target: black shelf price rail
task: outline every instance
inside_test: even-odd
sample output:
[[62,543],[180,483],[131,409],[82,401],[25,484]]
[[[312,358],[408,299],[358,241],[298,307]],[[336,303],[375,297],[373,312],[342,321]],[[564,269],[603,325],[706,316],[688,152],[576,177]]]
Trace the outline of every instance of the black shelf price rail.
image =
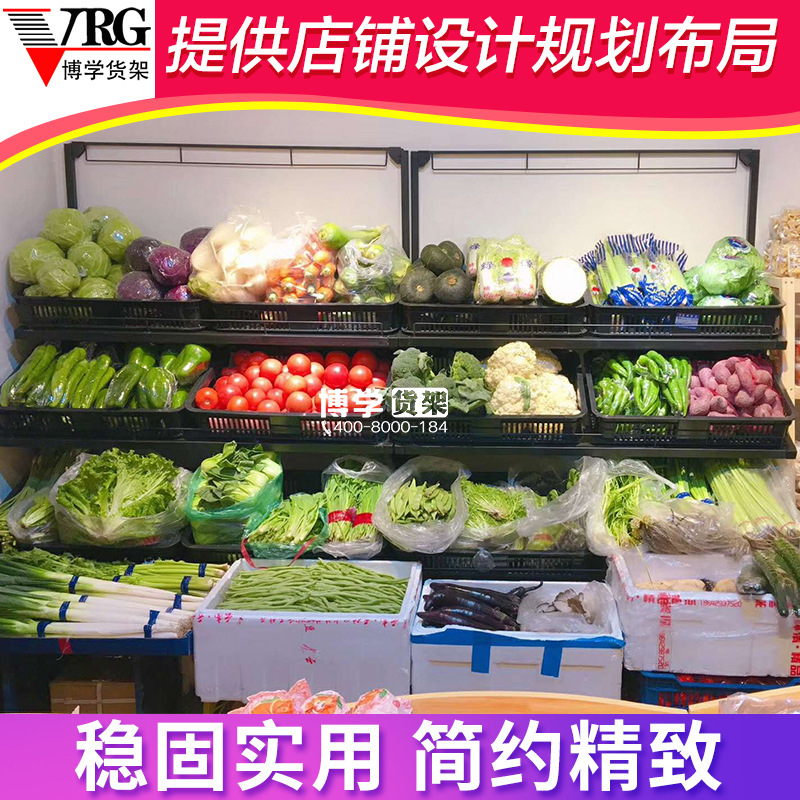
[[[760,164],[760,151],[756,149],[732,149],[618,149],[575,150],[563,149],[536,150],[420,150],[411,152],[409,181],[411,205],[411,258],[418,259],[420,250],[420,220],[423,209],[419,179],[421,170],[429,165],[432,172],[492,173],[505,174],[521,173],[532,174],[607,174],[720,172],[735,171],[740,164],[749,170],[746,206],[746,238],[751,242],[755,240],[756,230]],[[720,156],[731,155],[731,164],[726,167],[654,167],[643,165],[643,158],[658,156]],[[545,167],[536,160],[548,157],[580,158],[595,157],[626,157],[636,158],[633,166],[581,167]],[[444,159],[458,156],[519,157],[517,166],[501,165],[447,167]],[[442,163],[437,163],[437,157],[442,158]]]
[[[400,167],[401,238],[404,250],[409,253],[411,243],[409,178],[410,152],[402,147],[348,146],[325,146],[216,144],[156,142],[73,141],[63,144],[67,205],[72,208],[79,208],[79,185],[77,165],[82,158],[86,163],[140,165],[144,164],[233,167],[252,168],[288,167],[299,168],[320,168],[329,167],[359,169],[386,168],[390,162]],[[144,158],[102,157],[93,153],[122,149],[157,152],[161,157]],[[350,161],[343,157],[348,154],[383,154],[383,158],[371,163],[361,163],[355,158]],[[225,160],[210,158],[208,153],[220,153],[229,152],[243,156],[238,160]],[[285,157],[264,158],[260,161],[244,158],[244,153],[263,154],[281,154]],[[325,153],[336,154],[327,162],[321,158]],[[312,154],[319,157],[311,159]]]

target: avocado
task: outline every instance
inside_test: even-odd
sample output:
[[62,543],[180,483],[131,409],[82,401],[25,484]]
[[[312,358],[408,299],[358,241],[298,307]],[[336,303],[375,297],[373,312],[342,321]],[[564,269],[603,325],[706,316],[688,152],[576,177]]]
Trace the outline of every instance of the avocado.
[[425,246],[420,254],[420,259],[424,264],[426,268],[436,275],[439,275],[448,270],[459,266],[450,255],[437,245],[430,244]]
[[440,242],[439,248],[449,255],[455,263],[455,267],[460,268],[464,266],[464,255],[460,248],[453,242],[448,240]]
[[472,290],[472,283],[464,271],[460,269],[450,269],[442,274],[436,279],[434,287],[434,293],[437,299],[442,303],[459,305],[468,303]]
[[413,267],[408,272],[400,284],[399,289],[400,299],[404,302],[410,304],[420,304],[432,302],[434,291],[434,285],[436,278],[433,273],[423,267]]

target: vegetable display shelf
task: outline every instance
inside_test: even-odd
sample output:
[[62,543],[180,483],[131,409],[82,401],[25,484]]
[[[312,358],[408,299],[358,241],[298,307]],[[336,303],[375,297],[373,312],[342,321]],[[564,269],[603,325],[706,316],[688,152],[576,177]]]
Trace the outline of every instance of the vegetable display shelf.
[[543,336],[556,337],[566,337],[581,336],[587,333],[587,319],[588,307],[585,303],[575,306],[518,305],[492,305],[408,304],[400,302],[403,315],[402,330],[413,335],[454,335],[461,336],[504,335],[516,338],[523,338]]
[[212,368],[199,378],[188,396],[184,407],[192,424],[203,429],[206,435],[224,439],[234,437],[245,439],[259,439],[266,436],[270,442],[277,440],[349,441],[378,444],[388,436],[380,424],[383,415],[379,414],[366,419],[360,416],[351,416],[323,419],[319,413],[302,413],[284,412],[276,414],[214,410],[205,410],[195,407],[195,397],[198,391],[212,384],[216,376],[216,370]]
[[63,639],[54,637],[32,638],[0,638],[0,655],[85,655],[108,656],[185,656],[193,654],[193,635],[190,631],[186,636],[178,639],[112,638],[81,638]]
[[89,338],[95,328],[113,328],[123,334],[129,330],[145,333],[158,330],[195,332],[206,327],[205,301],[195,300],[180,302],[168,300],[145,301],[139,300],[99,299],[44,297],[31,297],[18,294],[15,298],[15,307],[21,324],[34,328],[53,329],[74,328],[83,339]]
[[311,334],[315,335],[364,334],[384,335],[398,330],[400,326],[400,315],[399,306],[397,302],[388,304],[313,303],[305,304],[269,303],[210,303],[212,318],[209,326],[218,331],[239,332],[250,332],[263,334],[280,333]]
[[781,447],[797,414],[795,407],[776,376],[774,386],[781,396],[787,416],[776,418],[755,418],[652,416],[611,416],[600,414],[597,408],[592,369],[587,367],[585,374],[591,414],[602,440],[626,446],[645,445],[651,444],[657,447],[686,444],[698,447],[710,448],[719,455],[726,455],[727,448],[741,448],[768,449]]
[[[586,400],[580,355],[571,351],[554,351],[562,364],[564,374],[576,389],[580,413],[573,415],[506,416],[486,414],[449,414],[446,420],[446,430],[438,430],[433,440],[444,445],[504,444],[577,444],[588,415],[588,406]],[[394,420],[391,430],[391,441],[402,443],[413,443],[431,441],[433,435],[422,432],[414,425],[404,425],[402,421]],[[448,369],[456,350],[432,350],[433,369],[434,373]],[[480,358],[490,355],[491,351],[478,351],[474,354]]]
[[783,302],[768,306],[759,306],[647,308],[597,305],[591,304],[589,311],[589,327],[593,334],[599,337],[693,337],[706,346],[709,339],[726,340],[730,337],[761,339],[779,336]]

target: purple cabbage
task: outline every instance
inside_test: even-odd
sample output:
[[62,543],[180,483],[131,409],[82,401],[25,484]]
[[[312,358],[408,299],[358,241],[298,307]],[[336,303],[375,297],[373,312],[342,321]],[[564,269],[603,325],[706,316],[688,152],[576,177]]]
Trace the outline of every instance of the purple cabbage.
[[148,273],[137,271],[133,271],[122,276],[117,286],[117,298],[124,300],[143,300],[148,301],[161,299],[162,295],[162,291]]
[[162,245],[152,251],[146,259],[155,280],[165,286],[172,287],[187,284],[191,270],[190,253],[170,245]]
[[125,253],[125,263],[133,270],[141,272],[149,272],[148,257],[154,250],[163,244],[158,240],[150,237],[140,237],[131,242]]
[[179,285],[171,289],[164,295],[164,299],[169,300],[185,302],[194,299],[187,285]]
[[191,254],[211,230],[211,227],[197,227],[185,232],[180,239],[180,248]]

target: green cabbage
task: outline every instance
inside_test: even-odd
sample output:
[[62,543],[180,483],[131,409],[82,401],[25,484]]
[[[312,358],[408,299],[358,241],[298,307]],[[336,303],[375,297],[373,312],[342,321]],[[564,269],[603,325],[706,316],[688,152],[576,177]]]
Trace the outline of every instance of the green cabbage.
[[696,305],[700,307],[721,307],[742,306],[742,301],[735,297],[716,295],[703,297]]
[[42,288],[39,284],[33,284],[26,287],[24,291],[24,296],[35,297],[41,297],[46,296]]
[[130,268],[122,264],[113,264],[106,276],[106,280],[116,287],[123,275],[131,271]]
[[42,296],[53,297],[65,297],[80,286],[81,277],[77,267],[67,259],[60,258],[50,260],[40,265],[35,272],[36,281],[42,291]]
[[756,249],[745,240],[739,237],[727,237],[717,241],[705,262],[700,268],[699,282],[708,294],[735,296],[744,293],[765,270],[765,262]]
[[142,235],[140,229],[124,217],[112,217],[103,224],[97,236],[97,243],[110,257],[112,261],[119,262],[123,260],[126,251],[131,242]]
[[759,278],[748,291],[740,295],[739,298],[745,305],[772,305],[777,303],[772,289],[769,285],[763,278]]
[[692,294],[694,305],[698,305],[699,301],[707,294],[700,284],[700,267],[694,267],[682,273],[688,290]]
[[91,230],[88,223],[81,212],[76,209],[66,208],[52,210],[47,214],[41,236],[57,244],[62,250],[66,250],[78,243],[91,240]]
[[120,218],[125,219],[125,215],[121,212],[113,207],[95,206],[86,209],[83,213],[83,215],[90,227],[93,240],[96,240],[101,228],[109,219],[116,218]]
[[9,256],[8,262],[11,278],[19,284],[35,284],[35,270],[39,265],[52,258],[63,258],[63,251],[53,242],[45,238],[37,237],[23,240],[16,245]]
[[74,291],[72,296],[79,298],[102,299],[112,299],[116,298],[116,286],[104,278],[98,277],[87,277],[82,280],[80,286]]
[[100,246],[93,242],[83,242],[70,247],[66,257],[71,261],[81,270],[85,271],[87,277],[96,278],[105,278],[111,267],[111,261],[108,255]]

